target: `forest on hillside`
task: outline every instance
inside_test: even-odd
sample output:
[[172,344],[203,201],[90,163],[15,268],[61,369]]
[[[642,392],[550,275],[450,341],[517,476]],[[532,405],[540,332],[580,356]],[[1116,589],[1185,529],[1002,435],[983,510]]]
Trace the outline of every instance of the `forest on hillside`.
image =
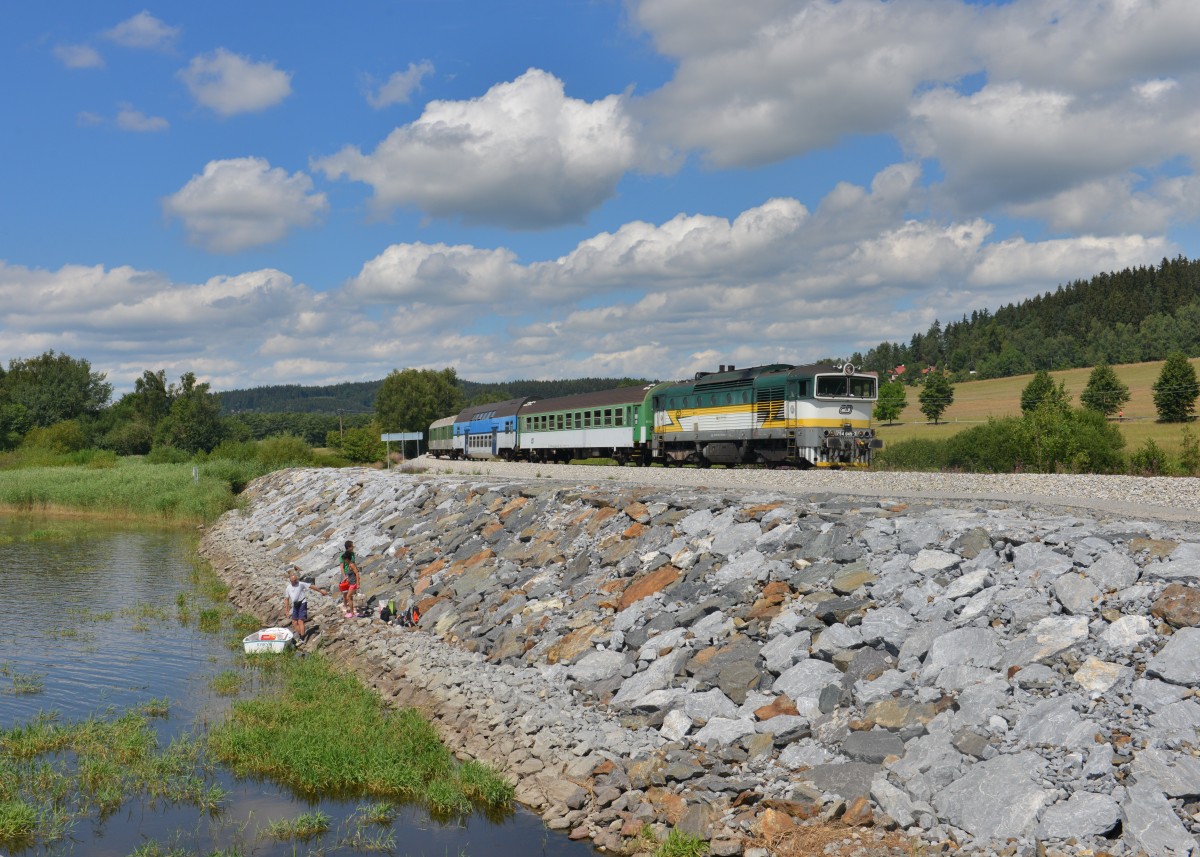
[[[276,385],[219,393],[223,413],[230,415],[238,414],[315,413],[352,415],[374,413],[376,396],[381,385],[381,381],[353,382],[324,386]],[[474,404],[528,396],[540,398],[563,396],[629,386],[643,386],[648,383],[646,379],[589,377],[546,381],[520,380],[496,384],[487,384],[457,379],[465,403]]]
[[897,367],[905,367],[904,379],[920,378],[921,370],[932,365],[949,372],[957,379],[1007,377],[1040,371],[1161,360],[1175,350],[1193,357],[1200,353],[1200,262],[1180,257],[1152,266],[1136,267],[1079,280],[1016,304],[1008,304],[993,312],[978,310],[944,326],[937,320],[925,333],[914,333],[908,343],[884,342],[864,354],[855,352],[850,361],[867,369],[890,375]]

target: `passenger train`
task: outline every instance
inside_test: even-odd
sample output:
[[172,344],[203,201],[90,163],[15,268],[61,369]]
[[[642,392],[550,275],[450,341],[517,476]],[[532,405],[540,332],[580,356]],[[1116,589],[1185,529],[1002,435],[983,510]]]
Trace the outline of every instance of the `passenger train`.
[[733,366],[721,366],[718,372],[700,372],[690,381],[660,383],[545,399],[527,397],[466,407],[458,415],[434,421],[429,430],[429,450],[433,456],[465,459],[482,458],[563,463],[578,459],[611,458],[619,464],[709,466],[750,464],[793,467],[860,468],[869,466],[873,451],[884,446],[871,427],[872,408],[878,393],[878,376],[846,365],[807,365],[773,364],[738,370]]

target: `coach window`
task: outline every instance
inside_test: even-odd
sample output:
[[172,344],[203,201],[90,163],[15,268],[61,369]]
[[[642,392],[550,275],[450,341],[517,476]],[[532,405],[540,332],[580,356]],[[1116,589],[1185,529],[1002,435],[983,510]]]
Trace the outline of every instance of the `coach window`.
[[556,425],[558,430],[562,430],[564,427],[564,415],[558,414],[556,417]]
[[611,426],[613,423],[612,413],[612,409],[604,409],[604,426]]
[[584,427],[587,428],[591,427],[591,411],[584,411],[583,413]]
[[624,409],[615,409],[615,425],[619,426],[623,426],[625,422],[624,417]]

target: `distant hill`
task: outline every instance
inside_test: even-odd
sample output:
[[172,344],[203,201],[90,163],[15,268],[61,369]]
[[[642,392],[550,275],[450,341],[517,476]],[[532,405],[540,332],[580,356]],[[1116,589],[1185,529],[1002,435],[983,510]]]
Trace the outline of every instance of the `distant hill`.
[[[251,413],[314,413],[333,414],[339,411],[348,414],[373,412],[376,394],[383,380],[364,382],[353,382],[324,386],[278,385],[220,392],[223,414]],[[526,396],[545,398],[610,389],[625,386],[642,386],[650,382],[644,379],[624,378],[582,378],[546,381],[521,380],[496,384],[487,384],[459,379],[459,385],[469,403],[495,401]]]
[[943,325],[937,320],[925,334],[914,333],[908,343],[885,343],[851,358],[851,362],[884,374],[905,365],[905,378],[932,364],[963,377],[990,378],[1009,377],[1038,371],[1094,366],[1099,363],[1125,364],[1162,359],[1175,349],[1192,356],[1200,355],[1200,262],[1180,257],[1159,264],[1097,275],[1086,281],[1079,280],[1021,302],[1000,307],[994,314],[984,309]]

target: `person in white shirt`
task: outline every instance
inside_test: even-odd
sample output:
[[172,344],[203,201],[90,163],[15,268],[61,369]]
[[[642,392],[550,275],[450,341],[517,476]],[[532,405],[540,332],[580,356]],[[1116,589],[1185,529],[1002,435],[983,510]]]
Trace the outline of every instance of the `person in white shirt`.
[[297,642],[302,643],[306,636],[305,623],[308,617],[307,608],[307,592],[311,589],[326,597],[329,592],[299,579],[297,570],[293,568],[290,572],[289,583],[286,589],[286,606],[290,611],[290,617],[297,630],[298,636]]

